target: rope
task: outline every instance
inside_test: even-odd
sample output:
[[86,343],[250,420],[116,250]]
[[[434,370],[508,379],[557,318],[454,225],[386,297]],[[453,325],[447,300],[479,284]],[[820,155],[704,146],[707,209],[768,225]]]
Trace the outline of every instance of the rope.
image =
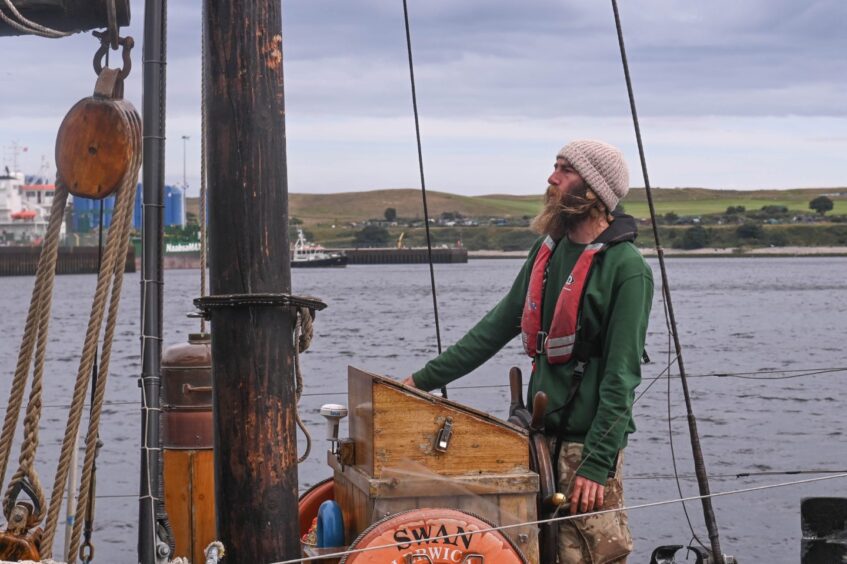
[[[432,246],[430,230],[422,152],[419,120],[414,73],[411,38],[407,4],[407,0],[403,0],[403,6],[411,89],[417,146],[418,159],[420,175],[427,249],[435,324],[438,354],[442,354],[442,349],[434,270],[432,255]],[[446,386],[441,386],[441,395],[447,399],[447,391]]]
[[[78,506],[74,524],[70,548],[66,558],[70,562],[77,553],[86,510],[89,505],[89,496],[93,483],[93,474],[97,448],[99,423],[104,400],[113,340],[116,327],[121,289],[123,279],[124,265],[122,260],[115,260],[112,271],[113,285],[110,298],[100,364],[89,421],[84,463],[81,478],[81,485],[78,497]],[[125,185],[123,189],[127,194],[121,210],[122,215],[116,233],[112,234],[117,241],[118,247],[126,249],[130,227],[130,219],[135,198],[135,188],[138,178],[133,178],[130,186]],[[135,158],[140,165],[140,155]],[[93,506],[90,518],[93,519]]]
[[116,328],[124,270],[124,259],[128,243],[138,175],[141,163],[140,135],[141,131],[140,123],[134,122],[132,139],[135,143],[130,171],[123,184],[117,197],[118,219],[117,225],[113,224],[110,234],[108,244],[112,244],[113,256],[110,270],[104,255],[105,267],[100,271],[112,276],[112,286],[110,294],[99,369],[91,405],[85,454],[77,509],[69,551],[66,557],[70,563],[78,552],[81,532],[93,482],[93,473],[97,449],[99,425],[105,394],[114,335]]
[[724,564],[715,514],[711,502],[708,477],[686,378],[681,346],[677,329],[662,246],[656,223],[656,216],[649,179],[643,145],[627,58],[620,16],[616,0],[611,0],[612,4],[622,63],[638,149],[647,198],[650,212],[662,281],[662,290],[676,353],[676,361],[679,371],[688,416],[690,439],[699,489],[702,496],[702,504],[704,519],[709,535],[712,555],[717,564]]
[[300,365],[299,356],[301,352],[305,352],[310,347],[314,332],[313,328],[314,316],[314,311],[306,307],[296,307],[294,334],[294,348],[295,352],[294,359],[294,365],[296,381],[295,395],[296,399],[295,419],[298,426],[303,433],[306,439],[306,448],[304,452],[298,459],[298,464],[306,460],[310,454],[312,443],[312,438],[310,433],[301,418],[299,407],[299,402],[302,395],[303,387],[303,380]]
[[22,484],[23,480],[27,480],[35,493],[38,509],[30,517],[30,524],[41,520],[45,506],[44,494],[34,466],[35,453],[38,446],[38,427],[41,411],[41,396],[47,337],[60,234],[68,193],[65,186],[59,182],[54,194],[48,227],[38,264],[36,278],[12,387],[0,444],[0,478],[5,476],[11,447],[33,354],[35,348],[35,362],[29,399],[24,421],[24,433],[18,467],[7,488],[3,504],[4,514],[8,520],[14,505],[16,487]]
[[[102,391],[95,390],[95,401],[91,406],[91,420],[98,423],[107,376],[123,272],[123,265],[128,242],[129,225],[141,159],[139,138],[141,130],[140,121],[135,111],[124,107],[132,133],[133,149],[129,171],[118,191],[115,212],[98,278],[84,342],[59,460],[55,476],[42,543],[42,557],[49,558],[52,554],[52,546],[58,520],[61,500],[69,469],[72,451],[75,444],[84,410],[85,398],[92,369],[108,300],[108,315],[97,387]],[[82,524],[81,513],[86,505],[97,435],[96,429],[90,422],[77,513],[69,555],[75,555],[78,547],[78,531]]]
[[[711,498],[735,495],[797,485],[812,483],[834,479],[847,478],[847,472],[836,475],[786,482],[765,485],[694,496],[651,502],[624,507],[539,520],[522,522],[477,529],[472,532],[477,534],[502,531],[521,527],[534,526],[550,523],[558,523],[618,512],[625,512],[691,501],[701,500],[707,497]],[[347,550],[319,556],[299,558],[276,562],[271,564],[294,564],[302,562],[309,562],[333,558],[339,558],[353,554],[398,547],[408,543],[403,541],[364,548]],[[428,537],[425,542],[432,542],[454,538],[456,534]]]
[[[73,533],[73,527],[76,521],[76,500],[73,495],[73,487],[77,480],[76,471],[78,446],[75,446],[73,452],[67,490],[66,516],[64,554],[69,554]],[[91,541],[93,534],[95,506],[95,496],[91,493],[85,511],[83,534],[83,542],[79,552],[80,558],[83,564],[89,564],[93,558],[94,547]],[[102,266],[104,223],[104,200],[99,201],[98,250],[98,273]],[[95,400],[95,389],[97,384],[99,371],[97,355],[95,354],[92,375],[91,406]],[[91,492],[96,492],[96,463],[91,476]],[[109,67],[109,52],[107,49],[105,59],[105,66]],[[95,459],[103,442],[98,439],[97,450],[95,454]],[[113,2],[108,3],[113,7]]]
[[10,0],[3,0],[4,6],[18,19],[16,20],[6,14],[0,8],[0,18],[10,26],[24,33],[49,38],[63,38],[72,34],[69,32],[62,32],[39,24],[28,19],[21,14]]

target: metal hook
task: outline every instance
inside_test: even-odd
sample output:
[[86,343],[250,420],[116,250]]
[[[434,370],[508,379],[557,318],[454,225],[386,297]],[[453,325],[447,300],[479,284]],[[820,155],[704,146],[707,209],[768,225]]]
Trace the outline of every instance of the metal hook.
[[82,562],[86,564],[90,563],[94,557],[94,546],[89,542],[91,541],[87,541],[82,545],[80,546],[79,553],[79,557]]
[[11,514],[14,507],[18,502],[18,498],[23,491],[31,500],[33,509],[31,516],[41,515],[41,506],[36,492],[34,487],[30,481],[28,476],[25,476],[20,480],[10,489],[8,497],[8,503],[5,509],[7,515]]
[[93,66],[95,73],[99,76],[103,69],[103,61],[110,47],[116,50],[118,45],[122,47],[122,58],[123,66],[120,71],[120,79],[126,79],[130,72],[132,67],[130,53],[134,45],[134,39],[130,36],[122,38],[116,35],[116,39],[112,40],[112,33],[108,31],[95,31],[91,33],[100,40],[101,44],[94,56],[93,61]]

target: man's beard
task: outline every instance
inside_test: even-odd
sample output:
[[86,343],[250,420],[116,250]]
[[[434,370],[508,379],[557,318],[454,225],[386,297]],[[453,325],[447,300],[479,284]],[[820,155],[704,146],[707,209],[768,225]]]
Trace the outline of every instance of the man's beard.
[[531,221],[530,228],[541,235],[548,235],[557,240],[561,238],[591,215],[592,211],[596,206],[597,199],[588,198],[588,187],[584,182],[581,187],[560,196],[558,188],[554,186],[549,186],[546,193],[544,206],[537,216]]

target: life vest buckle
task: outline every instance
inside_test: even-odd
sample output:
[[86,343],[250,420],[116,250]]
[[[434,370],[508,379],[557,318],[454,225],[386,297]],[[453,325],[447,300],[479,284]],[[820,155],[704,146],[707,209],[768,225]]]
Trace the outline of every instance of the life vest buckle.
[[546,348],[548,333],[543,331],[539,331],[536,336],[536,342],[535,351],[537,355],[542,355],[546,354]]

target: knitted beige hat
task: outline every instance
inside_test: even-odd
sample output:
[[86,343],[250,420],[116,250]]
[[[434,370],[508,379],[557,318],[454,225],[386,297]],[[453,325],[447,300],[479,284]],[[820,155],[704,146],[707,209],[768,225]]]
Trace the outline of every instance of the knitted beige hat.
[[557,157],[562,158],[576,170],[607,207],[609,211],[613,211],[617,206],[620,200],[629,192],[629,175],[627,166],[621,151],[611,145],[600,141],[590,140],[576,140],[568,144],[560,150]]

